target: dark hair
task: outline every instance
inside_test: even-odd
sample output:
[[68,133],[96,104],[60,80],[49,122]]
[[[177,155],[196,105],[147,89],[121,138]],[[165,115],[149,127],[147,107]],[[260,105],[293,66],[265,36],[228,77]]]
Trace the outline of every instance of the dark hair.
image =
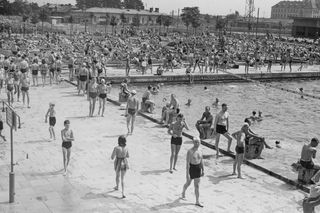
[[126,145],[126,137],[123,135],[122,135],[118,137],[118,145],[122,147],[125,147]]
[[252,114],[255,115],[256,115],[256,111],[253,111]]
[[64,123],[64,125],[69,124],[70,124],[70,121],[69,120],[65,120]]
[[250,120],[247,118],[245,118],[244,122],[250,124]]
[[148,87],[148,90],[152,89],[152,86],[150,84]]
[[[184,117],[183,114],[179,113],[177,116],[177,118],[183,118]],[[177,108],[177,110],[178,110],[178,109]]]
[[319,140],[316,138],[312,138],[311,141],[313,143],[315,143],[319,144]]
[[226,107],[227,105],[228,104],[224,103],[223,102],[222,107]]

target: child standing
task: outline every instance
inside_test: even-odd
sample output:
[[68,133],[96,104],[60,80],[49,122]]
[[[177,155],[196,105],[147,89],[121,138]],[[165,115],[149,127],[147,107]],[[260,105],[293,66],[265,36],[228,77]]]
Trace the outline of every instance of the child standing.
[[245,144],[244,141],[245,135],[243,131],[241,130],[237,132],[232,134],[232,135],[235,139],[236,137],[237,143],[235,150],[236,151],[235,160],[233,166],[233,175],[236,175],[236,168],[238,173],[238,178],[244,179],[243,178],[241,174],[241,164],[243,163],[245,147],[244,144]]
[[52,140],[53,137],[53,140],[56,140],[55,134],[54,127],[56,123],[56,119],[55,115],[56,113],[54,108],[55,104],[53,103],[49,103],[49,108],[46,114],[45,119],[45,123],[47,123],[47,119],[49,115],[49,125],[50,141]]

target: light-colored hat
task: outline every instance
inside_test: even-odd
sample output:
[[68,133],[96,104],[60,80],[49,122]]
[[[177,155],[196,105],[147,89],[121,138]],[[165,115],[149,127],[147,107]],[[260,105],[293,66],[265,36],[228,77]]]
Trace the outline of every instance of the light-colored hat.
[[138,93],[137,92],[136,90],[132,90],[131,93],[132,94],[134,95]]

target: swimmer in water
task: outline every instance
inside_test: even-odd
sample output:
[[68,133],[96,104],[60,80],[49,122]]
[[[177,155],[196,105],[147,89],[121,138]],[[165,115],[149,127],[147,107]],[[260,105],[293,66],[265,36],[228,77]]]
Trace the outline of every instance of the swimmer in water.
[[191,99],[188,99],[188,102],[184,105],[189,106],[190,106],[192,101]]
[[209,90],[205,85],[204,90],[205,91],[209,91]]
[[215,101],[212,105],[213,106],[217,107],[219,103],[219,99],[217,97]]
[[303,88],[299,88],[299,91],[301,95],[301,98],[304,98],[303,93],[304,93]]
[[258,115],[257,121],[259,121],[259,122],[263,120],[262,116],[262,112],[260,111],[259,110]]

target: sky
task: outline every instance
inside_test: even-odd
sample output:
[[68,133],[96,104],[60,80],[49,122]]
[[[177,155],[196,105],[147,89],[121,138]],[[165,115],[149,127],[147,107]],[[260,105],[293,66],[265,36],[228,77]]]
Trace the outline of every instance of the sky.
[[[175,15],[177,15],[179,9],[186,7],[198,6],[202,14],[220,15],[224,15],[236,12],[236,10],[239,11],[240,15],[244,15],[245,11],[246,0],[142,0],[144,3],[146,8],[154,7],[158,7],[162,13],[169,13],[171,14],[173,10]],[[267,17],[267,18],[271,16],[271,7],[277,3],[282,0],[255,0],[255,15],[259,7],[260,9],[260,17]],[[29,1],[36,2],[40,5],[47,3],[67,4],[68,3],[75,4],[75,0],[27,0]]]

